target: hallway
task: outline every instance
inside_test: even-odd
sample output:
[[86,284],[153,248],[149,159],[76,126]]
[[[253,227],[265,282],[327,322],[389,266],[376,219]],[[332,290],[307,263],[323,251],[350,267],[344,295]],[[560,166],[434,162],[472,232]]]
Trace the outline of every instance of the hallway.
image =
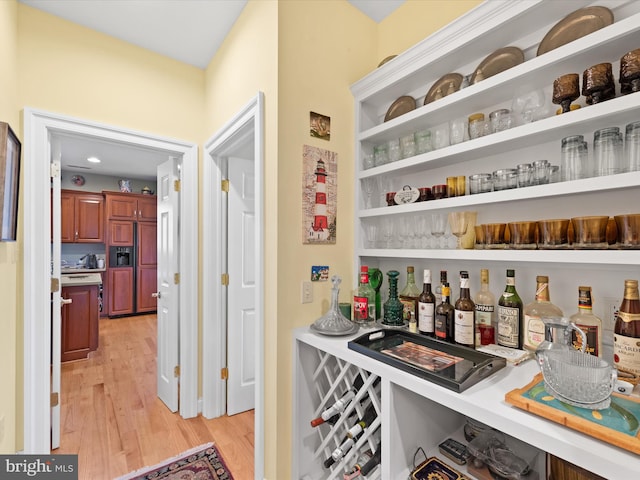
[[156,396],[156,314],[112,319],[100,319],[100,347],[85,360],[62,364],[61,447],[52,453],[59,454],[79,454],[79,479],[108,480],[145,466],[155,464],[195,446],[213,441],[221,452],[235,480],[253,479],[254,429],[254,411],[208,420],[201,416],[186,420],[170,412]]

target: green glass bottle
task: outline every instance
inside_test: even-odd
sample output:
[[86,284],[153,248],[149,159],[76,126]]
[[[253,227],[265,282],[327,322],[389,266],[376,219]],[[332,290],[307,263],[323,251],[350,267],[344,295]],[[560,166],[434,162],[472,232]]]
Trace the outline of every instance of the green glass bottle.
[[404,326],[403,317],[403,306],[398,297],[397,283],[398,281],[399,272],[395,270],[387,271],[387,273],[389,280],[389,298],[384,304],[384,315],[382,323],[389,326]]
[[515,288],[515,275],[514,270],[508,268],[505,289],[498,302],[498,328],[497,343],[502,346],[520,349],[522,348],[522,341],[523,303]]
[[370,285],[374,288],[375,294],[375,320],[377,321],[382,319],[382,306],[381,295],[380,290],[383,283],[383,273],[377,268],[369,268],[369,281]]

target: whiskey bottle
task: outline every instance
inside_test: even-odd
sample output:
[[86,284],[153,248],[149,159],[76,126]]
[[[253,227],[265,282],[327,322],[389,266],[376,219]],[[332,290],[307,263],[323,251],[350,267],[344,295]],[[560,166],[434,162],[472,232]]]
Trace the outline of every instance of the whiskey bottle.
[[522,338],[521,329],[522,323],[523,303],[515,288],[515,275],[514,270],[508,268],[507,273],[505,290],[498,301],[498,328],[497,343],[502,346],[519,349],[522,348]]
[[442,302],[436,307],[435,316],[435,334],[438,339],[449,342],[454,342],[454,337],[453,327],[454,323],[454,307],[449,302],[450,288],[447,282],[442,287]]
[[523,338],[523,348],[530,350],[535,351],[545,338],[545,326],[542,318],[562,318],[563,314],[562,310],[550,301],[549,284],[548,276],[537,276],[536,279],[537,284],[534,301],[526,305],[524,309]]
[[412,321],[415,322],[417,318],[417,314],[418,298],[420,294],[420,291],[415,282],[414,266],[407,266],[407,282],[405,286],[399,294],[399,298],[403,306],[403,320],[411,325]]
[[624,296],[617,315],[614,328],[614,365],[618,369],[619,377],[624,380],[628,380],[637,383],[637,379],[640,374],[640,303],[637,280],[625,280],[625,287]]
[[481,269],[480,276],[481,283],[480,290],[477,294],[474,301],[475,305],[476,340],[476,345],[480,345],[482,344],[480,336],[480,325],[495,328],[495,306],[496,302],[494,294],[489,289],[489,273],[488,269]]
[[425,269],[423,273],[423,290],[418,299],[418,329],[421,334],[433,337],[435,333],[434,319],[435,313],[436,300],[435,296],[432,292],[431,277],[431,272],[429,269]]
[[454,316],[454,339],[455,343],[466,346],[471,348],[475,348],[475,322],[474,313],[475,307],[474,303],[471,299],[469,287],[469,276],[467,271],[460,271],[460,296],[455,303]]
[[356,295],[354,295],[354,310],[353,321],[360,324],[375,321],[375,291],[369,283],[368,267],[362,264],[361,268],[360,279],[358,289]]
[[[578,312],[570,317],[570,321],[573,323],[585,333],[587,340],[587,344],[584,351],[592,355],[602,357],[602,320],[592,313],[592,291],[590,286],[579,286]],[[572,345],[578,350],[580,350],[582,341],[580,335],[576,335],[575,331],[572,331]]]

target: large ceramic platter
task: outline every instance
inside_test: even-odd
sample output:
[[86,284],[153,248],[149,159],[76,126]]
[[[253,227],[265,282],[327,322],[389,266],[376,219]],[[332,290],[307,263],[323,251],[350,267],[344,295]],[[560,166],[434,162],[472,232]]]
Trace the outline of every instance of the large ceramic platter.
[[470,84],[475,84],[482,80],[502,72],[524,62],[524,54],[522,50],[513,46],[509,46],[497,50],[485,58],[477,67],[473,73],[470,80]]
[[379,67],[383,65],[396,57],[398,55],[391,55],[386,57],[381,61],[380,62],[377,67]]
[[384,120],[385,122],[392,119],[409,112],[416,108],[416,103],[414,98],[410,96],[401,96],[390,106],[385,116]]
[[568,15],[559,22],[545,35],[538,48],[537,55],[541,55],[577,39],[594,32],[613,23],[614,19],[612,11],[605,7],[599,6],[593,6],[580,9],[573,12]]
[[423,105],[426,105],[441,97],[445,97],[451,92],[455,92],[459,90],[464,77],[458,73],[448,73],[436,81],[431,87],[425,97]]

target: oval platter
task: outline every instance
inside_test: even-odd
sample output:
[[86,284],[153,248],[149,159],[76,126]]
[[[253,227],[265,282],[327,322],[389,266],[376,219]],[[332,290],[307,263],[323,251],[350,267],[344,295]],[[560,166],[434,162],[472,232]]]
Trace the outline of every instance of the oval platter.
[[395,100],[389,108],[385,115],[384,122],[392,119],[409,112],[416,108],[416,103],[414,98],[410,96],[402,96]]
[[614,20],[613,12],[609,8],[598,6],[593,6],[580,9],[573,12],[568,15],[551,28],[540,43],[537,52],[537,56],[541,55],[600,29],[612,24]]
[[442,97],[448,96],[447,95],[450,89],[454,92],[459,90],[463,80],[463,75],[456,73],[448,73],[436,81],[431,87],[425,97],[424,105],[426,105],[441,97],[436,96],[439,89]]
[[508,46],[497,50],[489,55],[480,63],[471,76],[470,83],[472,85],[524,62],[524,54],[522,50],[516,47]]
[[381,61],[380,62],[377,67],[379,67],[383,65],[398,56],[396,55],[391,55],[386,57]]

